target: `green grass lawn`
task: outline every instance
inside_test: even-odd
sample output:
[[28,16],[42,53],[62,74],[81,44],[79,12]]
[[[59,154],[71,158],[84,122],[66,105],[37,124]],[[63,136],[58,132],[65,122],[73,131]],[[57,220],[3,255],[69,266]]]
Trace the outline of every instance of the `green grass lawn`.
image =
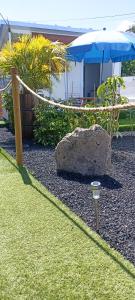
[[119,125],[119,131],[128,131],[135,130],[135,112],[134,110],[130,112],[129,109],[128,111],[124,111],[120,113],[119,123],[120,127]]
[[45,188],[30,175],[25,168],[17,168],[14,164],[14,160],[9,157],[2,149],[0,155],[0,300],[21,300],[25,299],[34,300],[41,299],[45,300],[66,299],[72,300],[76,299],[105,300],[130,300],[135,299],[135,287],[134,283],[135,275],[133,265],[127,261],[117,252],[109,248],[109,246],[56,198],[49,193]]
[[125,131],[130,131],[135,130],[135,120],[132,120],[132,123],[129,119],[125,120],[127,119],[120,119],[119,122],[119,131],[122,131],[120,132]]

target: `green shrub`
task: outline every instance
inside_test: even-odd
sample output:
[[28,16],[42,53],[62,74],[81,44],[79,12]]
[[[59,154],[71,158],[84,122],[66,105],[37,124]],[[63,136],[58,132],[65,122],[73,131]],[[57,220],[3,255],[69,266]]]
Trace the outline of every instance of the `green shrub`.
[[[88,128],[94,124],[98,124],[105,128],[112,137],[114,133],[117,133],[119,129],[119,116],[120,112],[119,110],[110,112],[95,112],[97,113],[89,112],[85,113],[83,112],[79,112],[67,111],[55,108],[45,104],[46,103],[41,103],[34,109],[35,113],[35,127],[34,132],[35,140],[39,143],[46,145],[55,145],[68,133],[73,131],[77,127]],[[123,104],[127,102],[127,98],[120,95],[119,92],[120,87],[124,87],[124,81],[120,76],[115,76],[107,79],[107,81],[102,84],[98,89],[98,96],[102,101],[102,106],[107,106],[111,105],[114,106],[117,104]],[[91,103],[86,107],[92,107],[96,105]],[[67,101],[66,105],[70,105],[70,101]],[[126,114],[124,111],[122,115]]]
[[36,120],[34,125],[34,136],[36,141],[44,145],[55,145],[68,133],[73,131],[76,127],[80,127],[87,128],[89,127],[96,122],[95,118],[93,114],[75,112],[62,110],[55,107],[52,107],[44,103],[40,103],[39,105],[34,108],[35,116]]
[[[108,112],[95,112],[97,113],[89,112],[85,113],[83,112],[79,112],[67,111],[50,106],[44,103],[40,103],[39,105],[34,108],[35,115],[34,132],[34,136],[36,141],[41,144],[46,145],[50,145],[55,146],[67,133],[71,132],[77,127],[85,128],[89,128],[91,125],[98,124],[102,126],[104,128],[108,130],[108,122],[110,125],[110,113]],[[113,125],[112,126],[116,125],[115,124],[114,119],[113,121]],[[95,106],[93,105],[92,104],[88,106]],[[113,131],[115,131],[114,129],[113,127]]]

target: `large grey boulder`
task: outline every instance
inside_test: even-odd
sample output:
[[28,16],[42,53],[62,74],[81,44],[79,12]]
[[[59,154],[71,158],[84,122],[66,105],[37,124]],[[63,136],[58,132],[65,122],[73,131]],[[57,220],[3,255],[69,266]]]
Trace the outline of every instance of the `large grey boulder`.
[[105,130],[101,126],[97,125],[94,125],[88,129],[76,128],[73,132],[66,135],[58,144],[55,150],[55,155],[57,167],[57,171],[65,171],[70,172],[79,173],[83,175],[103,175],[107,173],[111,166],[111,138]]

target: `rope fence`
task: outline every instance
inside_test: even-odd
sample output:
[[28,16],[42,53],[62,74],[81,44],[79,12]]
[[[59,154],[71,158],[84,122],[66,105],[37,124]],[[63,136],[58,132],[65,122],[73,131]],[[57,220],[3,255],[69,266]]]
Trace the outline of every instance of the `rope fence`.
[[36,97],[40,100],[44,101],[44,102],[53,106],[67,110],[75,111],[80,112],[105,112],[110,111],[124,110],[128,109],[135,108],[135,102],[133,102],[127,103],[122,105],[120,104],[113,106],[102,107],[104,106],[97,107],[84,107],[70,106],[59,103],[57,103],[51,100],[49,100],[39,95],[35,92],[23,82],[23,81],[17,74],[16,77],[20,84],[29,91],[32,95]]
[[1,89],[0,88],[0,93],[1,93],[7,89],[10,85],[12,82],[12,92],[13,100],[14,116],[15,134],[16,154],[16,162],[18,166],[22,166],[23,164],[23,156],[22,135],[22,124],[21,120],[20,101],[20,93],[19,84],[20,84],[35,97],[43,101],[48,104],[58,108],[79,112],[105,112],[110,111],[110,112],[129,109],[135,108],[135,102],[127,103],[122,105],[118,105],[105,107],[102,106],[98,107],[81,107],[65,105],[60,103],[57,103],[51,100],[49,100],[39,95],[35,92],[28,86],[24,83],[22,79],[18,76],[17,69],[12,67],[11,72],[11,76],[12,80],[7,84],[5,88]]
[[6,86],[4,88],[0,89],[0,118],[2,118],[3,114],[2,101],[2,95],[1,94],[7,90],[10,86],[12,82],[12,80],[10,80]]
[[2,93],[9,88],[12,83],[12,80],[10,80],[6,86],[4,88],[0,89],[0,93]]

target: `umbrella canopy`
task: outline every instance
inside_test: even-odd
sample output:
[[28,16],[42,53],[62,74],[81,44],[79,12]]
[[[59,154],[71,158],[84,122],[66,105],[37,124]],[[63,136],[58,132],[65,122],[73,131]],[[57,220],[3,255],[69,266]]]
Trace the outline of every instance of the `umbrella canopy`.
[[110,61],[115,62],[119,62],[123,61],[134,60],[135,58],[135,34],[133,33],[125,32],[111,31],[103,30],[101,31],[97,31],[89,32],[80,36],[71,43],[67,50],[69,60],[80,62],[83,60],[86,63],[101,63],[105,62],[106,63]]

